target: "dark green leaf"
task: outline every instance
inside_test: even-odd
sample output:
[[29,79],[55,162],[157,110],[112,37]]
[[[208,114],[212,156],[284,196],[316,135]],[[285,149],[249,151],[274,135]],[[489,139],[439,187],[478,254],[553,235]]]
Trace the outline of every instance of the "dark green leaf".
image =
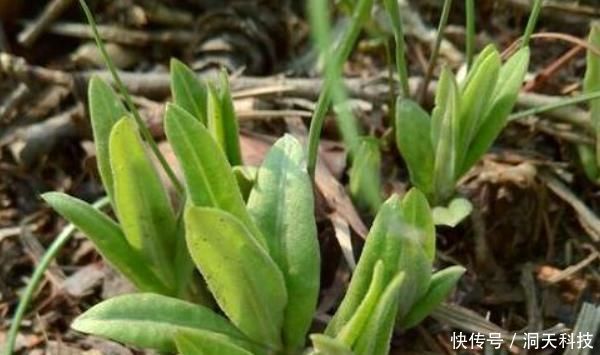
[[244,201],[247,201],[255,183],[258,171],[258,168],[251,166],[234,166],[232,169],[234,175],[241,193],[243,197]]
[[223,130],[223,135],[225,143],[224,149],[231,165],[241,165],[243,164],[239,138],[239,131],[237,118],[235,112],[232,98],[227,76],[226,72],[222,72],[220,76],[220,85],[218,94],[221,108],[221,115]]

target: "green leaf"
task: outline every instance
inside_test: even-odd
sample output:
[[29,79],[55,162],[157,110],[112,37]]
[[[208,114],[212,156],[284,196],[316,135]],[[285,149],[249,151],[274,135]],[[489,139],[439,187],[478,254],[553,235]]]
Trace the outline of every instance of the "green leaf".
[[411,307],[409,312],[402,319],[400,323],[403,329],[407,329],[416,325],[431,313],[445,299],[455,286],[458,281],[465,271],[464,267],[458,266],[452,266],[437,272],[432,276],[430,285],[426,294],[422,297]]
[[226,319],[205,307],[168,297],[149,293],[142,293],[119,296],[115,297],[96,305],[77,318],[71,327],[81,332],[93,334],[141,348],[149,348],[172,353],[176,351],[175,336],[181,332],[192,332],[199,331],[203,333],[211,332],[223,335],[235,340],[238,344],[250,344],[246,337]]
[[99,77],[93,76],[90,81],[88,88],[88,92],[89,108],[94,141],[96,149],[96,158],[99,172],[102,182],[111,201],[114,206],[114,191],[112,171],[110,166],[109,151],[109,139],[112,128],[116,122],[128,114],[119,98],[111,87]]
[[[588,48],[586,62],[586,70],[583,85],[583,89],[584,93],[600,92],[600,57]],[[600,99],[593,100],[589,101],[590,117],[596,132],[596,148],[594,153],[597,167],[600,167]],[[591,25],[590,33],[588,37],[588,42],[596,48],[600,48],[600,22],[594,21]],[[586,171],[591,169],[587,168]]]
[[448,207],[438,206],[433,209],[433,219],[436,225],[445,225],[450,227],[454,227],[464,220],[465,218],[469,216],[472,211],[473,207],[470,201],[466,199],[462,198],[455,198],[446,206]]
[[206,124],[207,94],[207,90],[205,85],[199,81],[194,72],[182,62],[174,58],[170,62],[171,78],[171,90],[175,104],[176,104],[191,114],[191,115],[204,124]]
[[207,129],[184,110],[173,104],[167,104],[165,119],[165,131],[168,139],[181,166],[186,183],[187,196],[193,205],[218,208],[231,214],[240,220],[250,231],[255,238],[266,248],[266,241],[251,219],[246,207],[230,165],[225,155]]
[[244,201],[247,201],[255,183],[258,171],[258,167],[243,165],[245,166],[233,166],[232,170],[236,180]]
[[176,334],[175,339],[177,349],[181,355],[211,355],[215,354],[224,355],[253,355],[251,352],[235,344],[234,339],[226,335],[207,331],[195,331],[193,332],[183,332]]
[[332,319],[328,325],[325,334],[332,336],[337,335],[343,326],[349,321],[364,298],[368,291],[375,266],[378,260],[382,260],[384,265],[384,284],[388,283],[398,271],[402,234],[408,226],[403,222],[399,211],[400,203],[397,195],[392,195],[381,207],[367,236],[365,245],[345,296]]
[[493,100],[490,104],[488,110],[484,115],[483,123],[474,135],[474,138],[467,151],[467,154],[457,172],[457,176],[461,176],[469,170],[491,146],[506,124],[508,116],[512,110],[515,104],[528,68],[530,51],[528,47],[524,47],[514,54],[502,67],[499,74],[497,84],[493,96]]
[[340,341],[323,334],[311,334],[310,337],[316,352],[312,354],[321,355],[354,355],[351,349],[350,349],[344,344]]
[[381,178],[380,174],[381,164],[381,155],[379,147],[379,141],[374,137],[361,137],[357,149],[352,158],[352,166],[349,175],[349,185],[351,194],[362,206],[367,207],[375,214],[382,203],[381,190]]
[[222,71],[220,77],[220,85],[218,94],[220,103],[221,113],[221,124],[223,127],[224,149],[231,165],[239,165],[243,164],[239,138],[239,130],[237,118],[235,112],[232,98],[227,75],[225,71]]
[[500,55],[494,48],[473,72],[472,77],[468,83],[464,88],[460,100],[460,105],[458,127],[458,133],[455,137],[457,144],[458,160],[459,164],[466,154],[471,141],[483,122],[483,115],[487,112],[489,104],[493,99],[493,95],[496,85],[501,65]]
[[269,253],[284,275],[288,298],[283,327],[284,344],[291,349],[303,347],[316,307],[320,284],[320,256],[315,217],[312,184],[306,169],[305,155],[302,147],[296,139],[286,134],[272,146],[258,172],[256,180],[248,201],[248,209],[256,224],[266,238]]
[[402,300],[400,294],[400,290],[406,283],[403,273],[398,273],[391,281],[386,288],[379,300],[376,307],[364,328],[365,330],[361,335],[356,345],[353,350],[356,355],[384,355],[389,354],[390,344],[400,300]]
[[102,256],[137,287],[140,291],[150,291],[165,294],[171,293],[159,278],[151,271],[141,255],[128,244],[123,233],[117,224],[107,216],[82,200],[57,192],[52,192],[42,195],[43,199],[55,210],[79,229],[92,241]]
[[395,120],[396,140],[396,144],[408,167],[411,182],[425,193],[430,195],[433,191],[433,172],[435,156],[431,139],[431,121],[427,113],[415,102],[407,99],[399,98],[396,105],[396,116]]
[[216,89],[212,83],[207,86],[207,122],[206,126],[208,130],[212,136],[224,152],[226,153],[226,144],[227,146],[225,135],[222,115],[221,108],[221,103]]
[[369,288],[364,298],[350,320],[343,326],[338,334],[337,333],[336,339],[347,345],[348,347],[352,347],[356,342],[365,329],[368,320],[376,306],[385,288],[383,277],[384,269],[384,265],[382,261],[378,260],[375,265]]
[[463,89],[468,86],[472,80],[474,76],[478,71],[483,62],[491,55],[493,55],[497,51],[496,47],[492,44],[488,44],[476,57],[476,58],[464,81],[461,84],[461,88]]
[[439,141],[433,144],[436,146],[434,169],[434,198],[436,202],[443,201],[447,199],[454,193],[455,185],[457,150],[457,144],[456,140],[458,127],[459,98],[457,85],[453,75],[447,68],[444,68],[440,82],[445,82],[448,87],[444,90],[445,96],[439,98],[439,105],[437,102],[438,98],[436,95],[436,106],[433,112],[433,119],[436,125],[439,125]]
[[406,223],[418,229],[421,233],[421,238],[420,238],[425,254],[430,262],[434,262],[436,247],[436,237],[434,220],[433,218],[431,209],[425,195],[416,188],[412,188],[402,199],[401,206],[402,216]]
[[281,333],[284,311],[287,301],[287,294],[282,273],[267,253],[251,235],[248,229],[234,216],[227,212],[211,208],[189,206],[185,214],[186,237],[191,256],[207,283],[217,302],[227,316],[238,328],[252,339],[274,349],[281,349]]
[[599,166],[596,160],[596,153],[594,148],[590,146],[582,144],[577,145],[577,149],[581,164],[586,175],[589,180],[593,181],[597,181],[599,177],[600,173]]
[[119,221],[129,244],[137,251],[146,257],[149,263],[155,266],[156,272],[166,281],[174,280],[173,263],[176,241],[176,220],[166,191],[155,168],[146,151],[134,121],[130,118],[123,118],[114,126],[110,136],[109,147],[114,184],[115,202]]

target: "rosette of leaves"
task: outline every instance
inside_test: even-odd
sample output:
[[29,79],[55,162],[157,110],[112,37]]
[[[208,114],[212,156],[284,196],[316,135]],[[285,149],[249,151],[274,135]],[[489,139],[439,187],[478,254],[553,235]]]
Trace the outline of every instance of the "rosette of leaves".
[[[164,120],[166,135],[180,164],[185,183],[185,196],[182,229],[176,213],[133,121],[109,86],[95,77],[90,84],[90,108],[100,174],[116,215],[116,220],[94,209],[85,202],[61,193],[50,193],[43,196],[49,204],[83,231],[92,240],[106,260],[133,282],[142,293],[114,298],[97,305],[76,320],[72,327],[78,330],[99,335],[140,347],[172,352],[212,354],[215,348],[236,353],[256,353],[291,352],[303,346],[316,305],[319,287],[319,251],[314,218],[312,186],[306,171],[303,148],[292,136],[285,136],[274,145],[254,178],[247,207],[230,164],[241,162],[236,121],[227,85],[217,88],[197,82],[192,72],[180,63],[175,63],[172,77],[176,104],[168,104]],[[195,266],[205,281],[200,282],[192,277]],[[205,284],[208,292],[191,292]],[[196,100],[207,104],[199,107]]]
[[[104,258],[134,283],[141,292],[109,299],[91,308],[75,320],[72,328],[138,347],[183,354],[294,354],[303,351],[317,303],[320,281],[320,257],[316,231],[312,185],[306,170],[304,150],[296,139],[287,134],[276,142],[257,171],[246,179],[236,176],[232,165],[240,161],[237,126],[227,85],[216,88],[197,82],[192,71],[177,62],[173,70],[173,88],[175,103],[167,105],[164,122],[166,135],[181,167],[185,189],[185,201],[175,201],[184,208],[181,214],[175,211],[135,125],[110,87],[96,78],[90,84],[90,107],[100,175],[112,203],[116,219],[97,211],[85,202],[60,193],[49,193],[43,197],[60,213],[82,230],[94,243]],[[395,321],[408,328],[420,321],[445,297],[464,270],[450,267],[431,276],[435,244],[432,215],[424,195],[414,189],[402,200],[394,196],[383,205],[371,230],[348,292],[325,334],[313,334],[314,352],[328,353],[327,347],[359,354],[386,354]],[[194,277],[195,268],[204,280]]]

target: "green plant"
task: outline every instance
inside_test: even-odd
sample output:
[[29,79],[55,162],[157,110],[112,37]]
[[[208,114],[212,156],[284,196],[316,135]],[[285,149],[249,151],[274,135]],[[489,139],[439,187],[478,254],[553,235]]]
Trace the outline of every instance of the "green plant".
[[[587,177],[592,181],[596,182],[600,182],[600,99],[589,100],[588,104],[590,112],[590,116],[595,133],[596,146],[582,145],[578,145],[578,151],[581,162]],[[587,56],[586,70],[583,85],[584,94],[591,94],[600,91],[600,57],[588,49]],[[589,43],[596,48],[600,46],[600,22],[592,23],[588,39]]]
[[[90,237],[104,257],[133,282],[142,293],[116,297],[93,307],[73,322],[75,329],[141,347],[186,354],[224,352],[245,354],[294,353],[301,351],[316,307],[319,285],[319,253],[313,207],[312,186],[307,172],[304,151],[297,140],[287,134],[276,142],[251,181],[251,188],[246,205],[223,146],[199,119],[175,104],[168,104],[165,115],[165,132],[183,171],[186,195],[183,231],[178,232],[176,215],[148,155],[135,123],[119,105],[119,101],[108,85],[94,78],[90,84],[90,100],[91,110],[101,176],[112,201],[119,224],[84,202],[60,193],[48,193],[43,196],[53,207]],[[358,354],[386,354],[397,313],[403,326],[412,326],[433,309],[454,285],[462,270],[455,268],[430,276],[435,247],[433,220],[425,197],[415,189],[402,200],[394,196],[382,206],[369,236],[348,293],[325,335],[313,335],[316,350],[329,338]],[[200,293],[187,288],[192,284],[199,286],[201,282],[191,282],[188,265],[195,265],[203,277],[216,305],[207,298],[189,297]],[[191,257],[193,264],[188,264],[183,256]],[[215,306],[223,312],[223,317],[215,311]],[[123,115],[119,120],[106,119]]]
[[[218,135],[207,127],[214,111],[209,111],[204,122],[176,104],[167,104],[164,121],[166,135],[180,164],[184,179],[186,201],[176,201],[184,206],[183,228],[179,229],[178,217],[152,164],[134,121],[120,105],[118,97],[106,83],[94,78],[90,84],[90,108],[102,180],[110,197],[118,222],[82,201],[60,193],[44,194],[46,201],[90,237],[104,257],[134,283],[142,293],[116,297],[91,308],[72,323],[75,329],[141,347],[186,354],[223,352],[237,354],[297,353],[303,350],[316,306],[319,288],[320,263],[311,184],[303,148],[292,136],[286,135],[273,145],[260,168],[246,179],[237,179],[226,152],[227,144],[219,144]],[[395,195],[382,205],[369,235],[348,292],[325,334],[313,334],[314,352],[322,351],[327,344],[359,354],[387,354],[392,330],[397,319],[403,327],[411,327],[427,315],[451,290],[464,269],[455,267],[430,275],[435,251],[435,233],[431,211],[424,195],[415,188],[401,200]],[[184,90],[176,84],[185,81],[190,85],[193,73],[179,63],[178,74],[173,75],[174,92]],[[246,204],[237,181],[250,186]],[[205,281],[192,277],[194,265]]]
[[[175,103],[167,105],[164,122],[166,135],[178,160],[184,179],[184,193],[171,200],[147,152],[156,144],[149,138],[143,139],[139,132],[147,132],[133,106],[127,111],[111,87],[96,77],[91,80],[89,90],[90,111],[100,174],[117,221],[85,202],[61,193],[48,193],[43,196],[48,203],[89,237],[106,260],[132,281],[141,293],[117,297],[103,302],[84,313],[72,324],[75,329],[146,348],[188,354],[224,352],[235,354],[292,354],[302,351],[316,306],[319,288],[320,261],[310,177],[307,171],[304,151],[296,139],[288,135],[276,141],[258,171],[235,165],[241,164],[237,125],[226,77],[221,78],[220,88],[198,82],[193,72],[180,62],[172,61],[172,87]],[[431,275],[435,246],[435,233],[431,211],[425,197],[418,190],[411,190],[402,201],[395,195],[382,206],[371,231],[348,293],[325,334],[313,334],[314,353],[323,353],[327,347],[358,354],[386,354],[396,319],[404,327],[410,327],[426,316],[450,291],[464,270],[454,267]],[[194,267],[201,273],[202,281],[193,273]],[[367,151],[365,165],[373,164]]]
[[435,97],[435,105],[431,116],[413,101],[402,98],[398,99],[396,107],[396,143],[408,166],[411,182],[422,191],[436,204],[446,203],[453,195],[457,181],[471,168],[490,147],[506,123],[515,103],[528,67],[529,57],[529,47],[520,48],[506,63],[502,64],[499,52],[491,44],[480,53],[464,81],[459,85],[454,76],[448,69],[444,69],[438,82]]

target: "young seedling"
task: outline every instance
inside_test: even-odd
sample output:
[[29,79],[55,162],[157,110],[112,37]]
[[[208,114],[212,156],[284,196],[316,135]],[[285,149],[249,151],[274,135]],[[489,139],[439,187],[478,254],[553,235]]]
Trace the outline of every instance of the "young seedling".
[[459,84],[450,70],[444,68],[438,82],[435,97],[435,107],[430,115],[415,102],[402,98],[398,99],[396,109],[396,143],[408,166],[411,182],[427,195],[428,199],[437,205],[445,204],[453,197],[457,181],[473,166],[490,147],[506,123],[509,115],[513,108],[526,73],[529,60],[529,47],[521,48],[503,64],[497,50],[491,44],[480,53],[464,81]]
[[[384,340],[378,346],[375,334],[388,334],[384,324],[397,322],[404,329],[414,326],[427,316],[449,293],[464,272],[464,268],[456,266],[432,274],[432,264],[435,257],[435,228],[432,213],[424,195],[416,189],[411,189],[401,201],[397,196],[390,197],[381,207],[374,221],[345,297],[327,328],[325,334],[340,341],[353,350],[355,345],[374,342],[367,349],[356,353],[370,354],[373,349],[382,349],[388,345]],[[374,293],[383,295],[390,291],[378,290],[379,281],[388,288],[397,283],[393,280],[399,277],[403,278],[396,285],[398,297],[402,301],[399,305],[390,307],[397,310],[390,319],[389,312],[378,322],[373,322],[373,326],[380,323],[383,328],[371,333],[371,327],[359,328],[371,323],[358,322],[364,309],[375,307],[369,305]]]

